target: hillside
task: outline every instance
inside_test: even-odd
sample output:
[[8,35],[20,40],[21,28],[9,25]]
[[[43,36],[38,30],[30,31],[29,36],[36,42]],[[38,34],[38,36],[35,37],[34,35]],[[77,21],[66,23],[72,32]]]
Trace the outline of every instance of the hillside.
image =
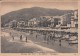
[[14,19],[18,21],[22,20],[26,21],[32,19],[34,17],[38,19],[37,17],[42,16],[54,16],[59,15],[59,16],[64,14],[73,12],[73,10],[66,10],[52,9],[39,7],[33,7],[31,8],[26,8],[15,11],[13,11],[1,16],[1,21],[2,25],[3,25],[9,22]]

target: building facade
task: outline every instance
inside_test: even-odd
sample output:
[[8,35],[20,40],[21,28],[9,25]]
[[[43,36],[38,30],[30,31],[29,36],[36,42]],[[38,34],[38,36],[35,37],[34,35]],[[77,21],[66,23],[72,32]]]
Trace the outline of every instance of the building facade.
[[39,20],[38,22],[37,18],[34,18],[28,21],[28,27],[34,27],[38,26]]
[[17,23],[17,27],[25,27],[26,23],[25,25],[25,21],[20,21],[18,22]]
[[16,28],[17,26],[17,21],[15,20],[13,20],[9,22],[9,28]]

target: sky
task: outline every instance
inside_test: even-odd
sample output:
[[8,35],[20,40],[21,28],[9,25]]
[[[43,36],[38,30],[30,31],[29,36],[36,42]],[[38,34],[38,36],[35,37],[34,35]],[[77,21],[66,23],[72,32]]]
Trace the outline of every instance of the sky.
[[1,9],[0,14],[3,15],[9,12],[21,9],[25,8],[38,7],[50,8],[55,9],[53,8],[64,10],[74,10],[78,8],[78,2],[77,1],[73,2],[69,1],[71,2],[67,1],[69,2],[2,2],[0,8],[1,6]]
[[16,2],[14,1],[19,2],[52,2],[56,1],[54,2],[59,1],[57,2],[64,1],[70,1],[68,2],[72,1],[70,2],[75,1],[79,1],[77,0],[1,0],[4,2]]

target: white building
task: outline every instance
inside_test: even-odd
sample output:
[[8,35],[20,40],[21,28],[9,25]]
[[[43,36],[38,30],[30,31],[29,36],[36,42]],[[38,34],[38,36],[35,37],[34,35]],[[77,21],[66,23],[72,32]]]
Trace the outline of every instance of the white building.
[[12,28],[17,27],[17,21],[15,20],[13,20],[9,22],[9,27]]
[[17,23],[17,27],[25,27],[25,22],[24,21],[20,21]]
[[36,18],[34,18],[28,21],[28,26],[31,27],[36,27],[39,22]]
[[76,10],[75,9],[74,14],[71,18],[71,27],[78,28],[78,11]]

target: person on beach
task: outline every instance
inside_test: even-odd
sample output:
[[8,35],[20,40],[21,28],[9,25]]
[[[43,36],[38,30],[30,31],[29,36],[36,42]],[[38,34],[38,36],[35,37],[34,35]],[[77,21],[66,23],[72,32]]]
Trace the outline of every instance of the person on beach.
[[27,41],[27,35],[26,37],[26,43]]
[[37,40],[37,36],[36,34],[36,38]]
[[49,44],[49,38],[47,38],[47,44]]
[[52,35],[50,34],[49,36],[51,41]]
[[12,33],[10,31],[10,35],[12,38],[13,41],[14,39],[14,37]]
[[59,41],[59,45],[61,48],[61,38]]
[[14,40],[14,36],[12,36],[13,41]]
[[11,37],[11,33],[10,31],[10,35]]
[[22,41],[22,34],[20,37],[20,41]]
[[46,40],[46,34],[44,34],[44,40]]

